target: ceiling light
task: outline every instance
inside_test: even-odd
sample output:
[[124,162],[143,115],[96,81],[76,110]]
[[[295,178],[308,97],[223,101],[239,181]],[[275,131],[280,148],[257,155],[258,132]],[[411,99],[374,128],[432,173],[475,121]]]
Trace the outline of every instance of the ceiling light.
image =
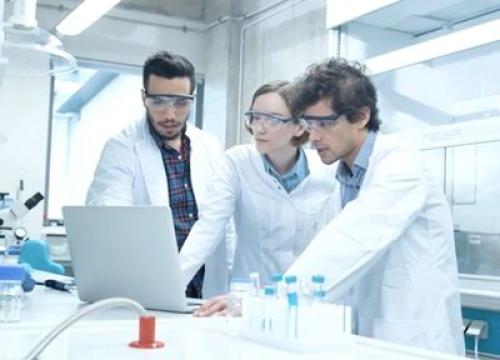
[[348,22],[359,17],[384,7],[400,1],[401,0],[357,0],[353,1],[339,0],[327,0],[327,28],[333,28]]
[[432,39],[365,60],[364,62],[372,75],[378,74],[415,64],[468,49],[484,45],[500,40],[500,19],[496,19],[488,22]]
[[84,0],[56,26],[56,31],[61,34],[68,35],[76,35],[80,33],[91,25],[117,4],[121,0]]

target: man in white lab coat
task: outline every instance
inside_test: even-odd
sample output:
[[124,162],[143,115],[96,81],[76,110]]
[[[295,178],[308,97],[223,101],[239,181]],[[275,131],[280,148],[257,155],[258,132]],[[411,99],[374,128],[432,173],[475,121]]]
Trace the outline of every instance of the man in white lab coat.
[[[114,205],[169,205],[172,211],[178,247],[181,248],[191,228],[204,210],[212,180],[211,176],[223,161],[223,153],[219,143],[213,136],[187,123],[191,106],[195,96],[195,70],[192,64],[184,57],[167,52],[159,52],[146,60],[143,72],[143,84],[142,97],[146,111],[146,118],[132,124],[106,143],[97,166],[94,179],[87,194],[87,205],[109,206]],[[227,281],[225,242],[221,241],[218,249],[207,263],[207,271],[202,267],[187,287],[186,294],[190,297],[201,297],[203,280],[205,276],[204,296],[210,296],[224,292]]]
[[376,90],[361,65],[349,63],[341,59],[330,59],[320,64],[312,65],[297,83],[298,91],[293,106],[294,114],[299,115],[310,134],[310,140],[325,164],[339,162],[336,180],[339,184],[334,197],[335,217],[315,238],[286,273],[300,275],[325,274],[327,295],[332,302],[347,302],[353,306],[358,334],[384,340],[456,354],[464,354],[464,343],[461,325],[460,299],[451,215],[442,190],[425,169],[419,152],[391,137],[378,134],[379,124]]

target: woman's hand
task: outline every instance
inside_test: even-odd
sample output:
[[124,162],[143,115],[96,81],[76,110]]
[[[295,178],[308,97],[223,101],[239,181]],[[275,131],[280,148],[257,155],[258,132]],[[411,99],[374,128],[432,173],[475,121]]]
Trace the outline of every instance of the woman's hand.
[[223,295],[212,298],[208,300],[203,304],[194,312],[194,316],[198,317],[221,316],[225,316],[229,315],[236,316],[241,316],[241,309],[231,298],[226,295]]

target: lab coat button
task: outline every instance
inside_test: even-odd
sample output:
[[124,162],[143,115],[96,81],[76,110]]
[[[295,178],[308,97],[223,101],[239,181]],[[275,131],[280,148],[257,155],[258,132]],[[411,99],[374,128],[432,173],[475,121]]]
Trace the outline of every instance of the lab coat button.
[[189,213],[189,218],[193,218],[195,216],[191,213]]
[[178,157],[178,160],[182,160],[182,156],[180,154]]

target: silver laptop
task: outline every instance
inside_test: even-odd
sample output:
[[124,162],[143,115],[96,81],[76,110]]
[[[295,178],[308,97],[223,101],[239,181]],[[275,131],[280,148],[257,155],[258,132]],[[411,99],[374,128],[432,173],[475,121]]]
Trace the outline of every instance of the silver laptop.
[[178,312],[192,312],[201,301],[186,298],[182,280],[178,250],[170,207],[152,206],[110,206],[103,207],[65,206],[63,210],[66,231],[79,298],[83,301],[91,302],[112,297],[126,297],[138,301],[146,308],[154,310],[164,310]]

